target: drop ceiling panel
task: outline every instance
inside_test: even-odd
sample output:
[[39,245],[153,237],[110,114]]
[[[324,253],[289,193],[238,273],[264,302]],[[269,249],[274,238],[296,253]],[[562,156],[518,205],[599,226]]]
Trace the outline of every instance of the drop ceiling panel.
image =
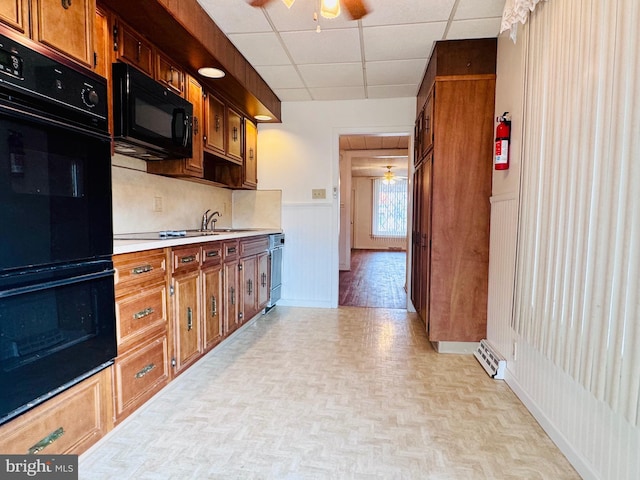
[[241,34],[235,34],[229,35],[229,39],[240,51],[244,53],[245,58],[255,67],[265,65],[290,65],[291,62],[278,37],[274,32],[267,33]]
[[495,18],[457,21],[452,22],[451,26],[447,35],[447,39],[458,39],[479,38],[496,37],[499,32],[501,21],[500,17]]
[[415,60],[404,60],[392,61],[366,62],[367,81],[368,85],[376,85],[419,84],[424,74],[426,63],[426,59],[419,59]]
[[392,60],[425,58],[429,57],[434,42],[442,38],[446,27],[446,21],[437,23],[427,23],[408,25],[393,25],[374,27],[368,27],[363,29],[365,57],[366,61]]
[[272,66],[264,66],[256,67],[256,70],[260,75],[273,89],[294,88],[304,88],[305,86],[293,65],[276,65]]
[[416,97],[418,92],[418,86],[414,84],[410,84],[408,85],[371,85],[367,87],[368,98],[393,98]]
[[320,64],[300,65],[299,70],[302,76],[304,83],[309,87],[330,87],[353,86],[359,86],[364,85],[364,81],[362,73],[362,67],[361,63],[343,63],[341,64]]
[[197,0],[202,7],[227,36],[232,33],[271,32],[273,31],[267,19],[260,9],[253,8],[244,0]]
[[460,0],[456,10],[454,19],[456,20],[478,18],[502,17],[502,13],[505,5],[505,0],[484,0],[480,1],[476,0]]
[[317,16],[318,20],[314,21],[314,14],[317,10],[317,4],[315,0],[297,0],[289,10],[281,0],[273,1],[267,6],[266,11],[271,19],[276,29],[281,32],[296,31],[315,31],[319,22],[321,30],[339,28],[353,28],[355,22],[351,21],[347,15],[343,14],[334,19],[326,19],[318,14]]
[[447,21],[450,16],[456,0],[366,0],[371,12],[362,19],[362,26],[388,25]]
[[294,62],[298,64],[344,63],[361,61],[360,46],[358,28],[335,30],[324,30],[319,34],[314,31],[294,32],[283,32],[281,36]]
[[310,93],[306,88],[290,89],[279,89],[275,88],[274,92],[278,97],[281,101],[285,102],[302,101],[308,101],[313,100]]
[[340,100],[361,99],[365,99],[365,92],[364,87],[331,87],[329,88],[308,88],[313,99],[314,100]]

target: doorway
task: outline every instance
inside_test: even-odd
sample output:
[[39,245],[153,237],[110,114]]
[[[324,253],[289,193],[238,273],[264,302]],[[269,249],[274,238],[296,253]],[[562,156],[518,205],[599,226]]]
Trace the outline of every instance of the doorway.
[[340,135],[340,216],[338,305],[383,308],[407,308],[407,295],[406,291],[408,234],[407,230],[409,214],[408,187],[409,155],[410,135],[405,133],[377,134]]

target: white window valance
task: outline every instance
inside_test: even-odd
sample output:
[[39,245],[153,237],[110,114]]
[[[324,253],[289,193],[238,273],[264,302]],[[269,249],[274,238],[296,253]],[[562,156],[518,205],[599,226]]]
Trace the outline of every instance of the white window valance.
[[515,43],[516,39],[518,23],[524,24],[528,19],[530,12],[533,12],[537,4],[542,0],[506,0],[502,18],[500,33],[509,30],[511,31],[510,36]]

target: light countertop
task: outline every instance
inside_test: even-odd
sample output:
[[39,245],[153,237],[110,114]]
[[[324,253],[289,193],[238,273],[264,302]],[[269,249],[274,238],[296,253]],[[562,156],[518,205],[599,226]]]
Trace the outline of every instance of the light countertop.
[[278,233],[282,233],[281,229],[242,229],[242,231],[233,231],[227,232],[221,230],[214,235],[208,234],[200,236],[178,237],[138,240],[114,240],[114,255],[126,253],[138,252],[153,249],[189,245],[210,242],[222,241],[232,239],[241,238]]

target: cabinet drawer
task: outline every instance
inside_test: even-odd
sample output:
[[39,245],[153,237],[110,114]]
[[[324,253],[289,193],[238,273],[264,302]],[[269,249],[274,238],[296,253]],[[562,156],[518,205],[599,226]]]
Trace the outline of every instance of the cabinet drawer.
[[200,266],[200,259],[201,257],[200,246],[189,246],[191,247],[177,248],[172,250],[172,261],[173,273],[186,271],[190,271]]
[[166,272],[166,263],[164,250],[159,249],[138,253],[122,254],[114,256],[114,266],[116,270],[115,278],[116,294],[118,296],[131,288],[137,288],[143,285],[147,285],[153,282],[160,282],[164,281]]
[[213,243],[208,243],[202,246],[202,266],[217,265],[221,263],[223,254],[222,249],[222,244],[218,242]]
[[167,314],[166,309],[166,285],[164,283],[145,289],[141,293],[124,297],[116,301],[117,336],[118,346],[131,341],[157,327],[162,327],[166,328]]
[[24,454],[40,452],[44,454],[79,454],[83,452],[109,431],[112,426],[111,366],[110,367],[74,386],[0,428],[0,451],[4,454]]
[[248,238],[240,240],[240,247],[239,245],[240,252],[240,256],[243,257],[260,253],[267,251],[269,246],[269,241],[267,236],[256,237]]
[[231,240],[223,242],[223,261],[226,262],[236,259],[238,256],[238,240]]
[[167,384],[168,380],[168,360],[167,335],[163,335],[143,345],[139,348],[127,354],[117,358],[115,364],[115,380],[116,420],[120,421]]

